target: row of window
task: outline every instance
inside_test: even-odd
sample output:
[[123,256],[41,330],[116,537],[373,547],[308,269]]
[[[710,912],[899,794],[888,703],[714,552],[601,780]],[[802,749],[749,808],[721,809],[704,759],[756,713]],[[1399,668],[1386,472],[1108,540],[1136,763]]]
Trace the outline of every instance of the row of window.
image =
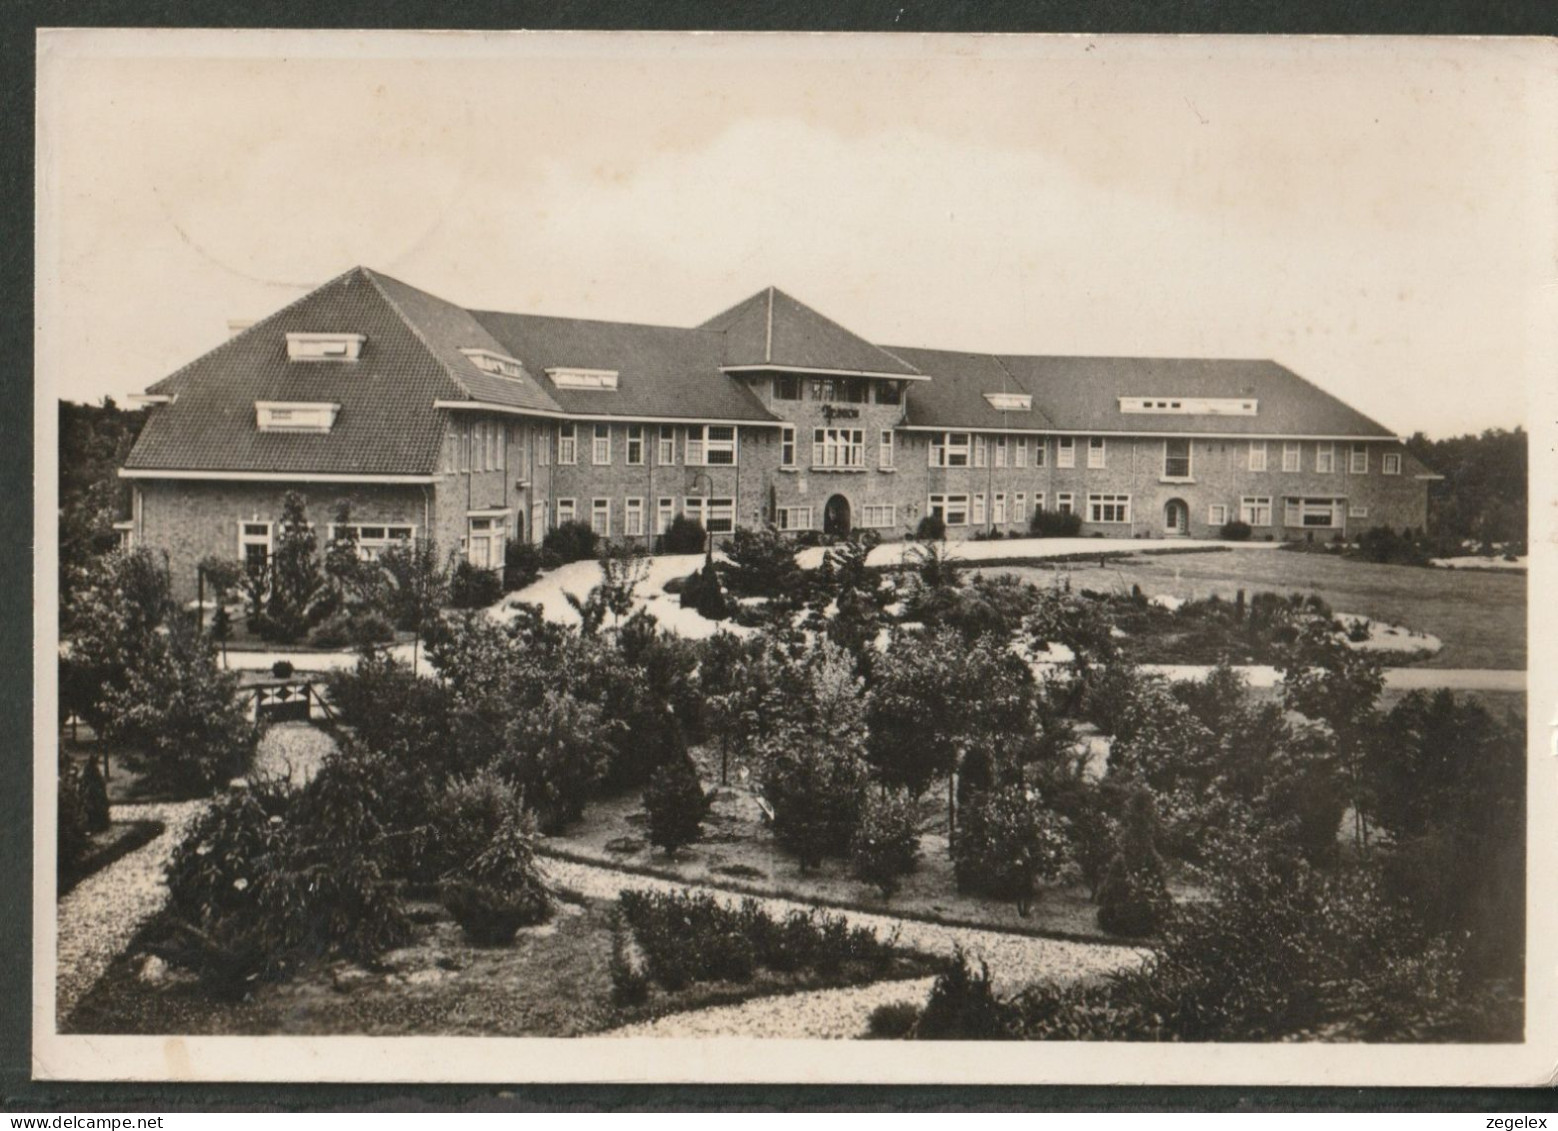
[[[927,513],[941,517],[947,526],[1025,524],[1030,516],[1025,492],[1012,495],[1010,512],[1006,493],[993,494],[987,516],[985,494],[931,494],[928,500]],[[1337,498],[1309,498],[1291,497],[1283,500],[1283,523],[1289,527],[1331,528],[1344,526],[1344,518],[1368,518],[1368,507]],[[1090,524],[1128,524],[1132,522],[1132,497],[1128,494],[1088,493],[1084,516]],[[1248,496],[1240,499],[1238,518],[1252,527],[1271,527],[1273,516],[1273,499],[1269,496]],[[1230,507],[1226,504],[1211,504],[1208,509],[1208,524],[1219,527],[1230,521]],[[1075,510],[1075,493],[1063,492],[1056,494],[1056,511],[1067,515]],[[1046,497],[1042,491],[1033,495],[1034,510],[1045,510]]]
[[806,399],[816,402],[859,404],[875,403],[879,405],[896,406],[902,403],[902,384],[896,381],[876,380],[855,377],[809,378],[788,374],[776,377],[774,384],[774,399],[780,401],[799,401]]
[[[1027,467],[1030,455],[1027,437],[986,436],[976,433],[948,432],[932,434],[928,452],[928,467]],[[1162,474],[1165,479],[1189,480],[1193,474],[1191,439],[1165,439]],[[1086,438],[1086,468],[1105,469],[1108,465],[1108,438],[1096,436]],[[1057,436],[1055,466],[1063,470],[1077,467],[1078,437]],[[1334,473],[1339,466],[1336,442],[1316,442],[1314,470],[1319,473]],[[1351,474],[1367,474],[1370,468],[1369,445],[1355,442],[1348,453],[1348,469]],[[1284,472],[1302,471],[1302,442],[1284,441],[1281,454],[1281,467]],[[1268,441],[1249,441],[1248,467],[1250,471],[1268,471]],[[1402,474],[1402,454],[1394,452],[1382,454],[1382,472],[1387,475]],[[1046,467],[1047,447],[1043,440],[1034,440],[1032,459],[1034,467]]]

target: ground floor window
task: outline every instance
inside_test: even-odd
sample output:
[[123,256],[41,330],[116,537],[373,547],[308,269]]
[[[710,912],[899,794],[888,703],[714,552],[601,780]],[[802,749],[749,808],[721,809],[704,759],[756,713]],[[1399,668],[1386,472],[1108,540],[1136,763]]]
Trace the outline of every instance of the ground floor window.
[[1348,518],[1364,518],[1368,517],[1368,507],[1365,505],[1357,505],[1349,505],[1348,512]]
[[1056,507],[1057,512],[1061,514],[1070,514],[1074,512],[1074,494],[1070,492],[1061,492],[1057,494]]
[[268,522],[239,523],[239,556],[244,564],[246,571],[252,575],[263,573],[267,567],[272,547],[272,524]]
[[702,524],[706,532],[713,534],[733,532],[734,520],[735,507],[733,498],[715,498],[689,497],[684,500],[684,513]]
[[1311,528],[1330,528],[1342,526],[1342,510],[1344,500],[1327,498],[1287,498],[1285,502],[1284,525]]
[[1241,500],[1240,515],[1243,522],[1253,527],[1263,527],[1272,525],[1272,505],[1270,497],[1243,497]]
[[604,538],[610,536],[610,500],[605,498],[597,498],[592,501],[591,520],[591,529],[596,535]]
[[666,533],[674,519],[675,511],[675,502],[673,497],[662,497],[657,500],[655,524],[655,533],[660,536]]
[[788,507],[777,509],[778,528],[782,531],[795,531],[812,529],[812,507]]
[[862,527],[876,529],[893,527],[896,523],[895,512],[895,504],[867,504],[862,509],[862,516],[861,523]]
[[644,532],[644,500],[640,498],[625,498],[623,529],[623,535],[630,537],[642,536]]
[[545,533],[548,528],[547,519],[547,504],[543,502],[537,502],[532,505],[531,512],[531,529],[530,534],[532,542],[539,543],[543,541]]
[[408,524],[356,524],[346,525],[332,524],[328,530],[331,541],[344,536],[347,531],[355,530],[359,556],[366,560],[376,560],[385,548],[397,544],[405,544],[415,537],[415,527]]
[[969,496],[965,494],[952,495],[946,494],[934,494],[929,496],[927,513],[941,518],[947,526],[958,526],[967,525],[969,518]]
[[1208,523],[1215,527],[1220,527],[1226,524],[1228,520],[1228,507],[1224,504],[1210,504],[1208,510]]
[[556,518],[558,526],[576,521],[576,511],[575,500],[570,498],[556,500]]
[[1007,496],[1003,493],[996,493],[993,498],[992,515],[992,522],[996,525],[1005,525],[1007,521]]
[[1090,494],[1088,498],[1089,510],[1089,521],[1095,523],[1129,523],[1131,511],[1131,496],[1127,494]]
[[505,534],[506,520],[500,516],[484,516],[468,518],[467,561],[475,568],[485,570],[495,570],[503,567],[505,555]]
[[1026,507],[1026,493],[1020,491],[1014,495],[1012,514],[1012,522],[1019,524],[1025,523],[1028,517]]
[[973,496],[972,515],[972,520],[975,525],[983,525],[986,521],[986,497],[982,494],[976,494]]

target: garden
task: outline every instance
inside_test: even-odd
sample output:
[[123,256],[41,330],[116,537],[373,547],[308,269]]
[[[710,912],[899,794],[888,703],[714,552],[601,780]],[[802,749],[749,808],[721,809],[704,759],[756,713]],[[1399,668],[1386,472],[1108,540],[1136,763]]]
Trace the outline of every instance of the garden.
[[[356,666],[329,676],[331,751],[303,776],[255,768],[262,733],[239,706],[217,635],[176,608],[156,559],[142,551],[111,555],[76,582],[61,680],[64,709],[85,720],[128,773],[107,779],[167,797],[210,798],[169,849],[166,899],[62,1023],[75,1032],[585,1033],[751,998],[937,975],[925,1005],[873,1023],[880,1036],[1157,1039],[1518,1040],[1523,952],[1523,722],[1444,691],[1387,700],[1372,630],[1335,613],[1326,597],[1271,590],[1159,603],[1149,586],[1092,588],[1068,572],[992,576],[925,542],[896,570],[870,565],[870,538],[829,546],[812,570],[777,533],[737,531],[722,553],[666,588],[712,628],[703,640],[668,631],[644,606],[644,561],[607,551],[589,592],[568,595],[573,624],[546,618],[519,586],[500,611],[455,609],[434,547],[406,547],[426,571],[309,551],[310,534],[260,595],[261,620],[302,638],[333,616],[356,624],[396,602],[427,661],[415,671],[362,632]],[[109,804],[99,762],[62,760],[61,868],[80,867]],[[1022,965],[1020,979],[960,944],[992,933],[1043,954],[1064,943],[1098,959],[1079,976]],[[1206,678],[1167,680],[1138,665],[1190,651]],[[1254,694],[1233,664],[1272,663],[1282,678],[1270,696]],[[1107,569],[1185,569],[1189,558],[1112,563]],[[566,555],[554,544],[551,560],[516,563],[531,578]]]

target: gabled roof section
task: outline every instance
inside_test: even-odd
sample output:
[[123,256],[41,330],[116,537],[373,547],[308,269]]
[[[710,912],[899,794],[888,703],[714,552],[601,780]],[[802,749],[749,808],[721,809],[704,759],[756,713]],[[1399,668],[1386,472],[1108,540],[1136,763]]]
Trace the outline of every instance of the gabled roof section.
[[[1002,355],[998,360],[1034,398],[1035,410],[1041,409],[1060,431],[1110,433],[1189,433],[1194,434],[1392,437],[1396,434],[1275,361],[1265,360],[1039,356]],[[1254,415],[1127,414],[1120,411],[1120,397],[1207,398],[1255,398],[1259,409]]]
[[[151,393],[175,398],[152,412],[125,464],[127,470],[310,473],[340,475],[426,475],[436,471],[442,443],[443,417],[431,409],[434,399],[462,399],[470,395],[370,273],[358,266],[234,336],[150,388]],[[338,403],[341,407],[330,433],[260,432],[256,425],[256,402]],[[366,337],[358,361],[289,362],[286,337],[287,332],[340,331],[362,333]]]
[[923,379],[924,375],[907,361],[869,342],[773,286],[769,287],[703,324],[699,329],[719,332],[724,337],[723,368],[775,368],[880,375]]
[[550,369],[591,369],[617,372],[616,389],[575,389],[551,386],[546,394],[568,414],[704,420],[731,420],[770,423],[775,419],[744,383],[725,377],[720,371],[724,341],[722,334],[701,330],[532,315],[477,311],[474,316],[507,354],[521,360],[530,374],[543,375]]
[[1033,395],[995,355],[891,346],[891,352],[933,377],[930,381],[914,385],[907,395],[906,422],[911,426],[977,429],[1048,430],[1056,427],[1036,397],[1028,411],[1001,411],[993,407],[985,394],[1007,393]]

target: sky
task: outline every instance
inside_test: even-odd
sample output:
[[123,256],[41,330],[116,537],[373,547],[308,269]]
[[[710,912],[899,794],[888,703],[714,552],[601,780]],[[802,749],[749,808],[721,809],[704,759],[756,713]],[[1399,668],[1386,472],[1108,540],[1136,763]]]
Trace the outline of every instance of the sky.
[[1440,436],[1528,422],[1527,391],[1551,358],[1555,181],[1550,94],[1538,45],[1505,41],[1212,40],[1185,38],[90,32],[45,34],[39,53],[39,387],[74,400],[123,399],[221,342],[229,318],[257,319],[359,263],[469,307],[692,326],[772,283],[876,343],[1042,354],[1275,358],[1398,432]]

